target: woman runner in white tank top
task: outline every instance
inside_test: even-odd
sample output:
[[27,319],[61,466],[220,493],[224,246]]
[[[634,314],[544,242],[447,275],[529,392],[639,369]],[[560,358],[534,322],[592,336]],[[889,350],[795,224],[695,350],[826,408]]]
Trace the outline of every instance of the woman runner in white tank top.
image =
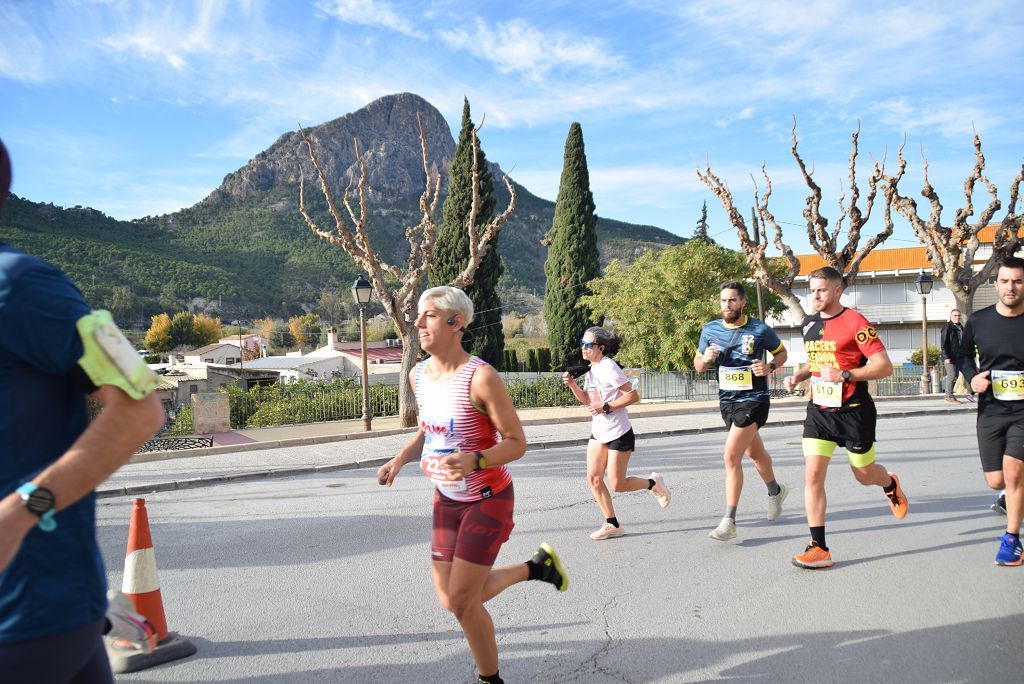
[[[505,465],[522,457],[527,444],[518,416],[498,373],[484,361],[467,353],[462,346],[463,332],[473,319],[473,303],[463,291],[450,287],[436,287],[421,294],[416,325],[421,346],[431,356],[410,372],[409,378],[416,395],[419,412],[419,428],[408,444],[377,472],[379,484],[391,486],[404,464],[416,460],[435,486],[432,541],[432,567],[435,590],[442,607],[454,613],[464,631],[479,672],[478,683],[500,684],[497,647],[492,619],[482,604],[512,585],[532,578],[547,582],[564,592],[569,581],[552,546],[543,542],[528,562],[492,568],[499,550],[511,533],[514,497],[512,479]],[[423,680],[437,680],[424,673]]]

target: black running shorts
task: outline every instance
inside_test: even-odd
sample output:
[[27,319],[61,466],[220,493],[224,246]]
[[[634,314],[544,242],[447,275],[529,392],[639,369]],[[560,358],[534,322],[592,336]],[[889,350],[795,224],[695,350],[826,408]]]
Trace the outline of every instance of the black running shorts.
[[769,414],[770,406],[769,402],[722,402],[721,407],[721,414],[726,426],[730,428],[734,425],[739,428],[744,428],[756,422],[758,429],[766,424]]
[[984,473],[1003,470],[1003,456],[1008,455],[1019,460],[1024,460],[1024,419],[1019,415],[988,415],[979,410],[976,423],[980,457]]
[[[635,434],[632,428],[619,437],[609,442],[605,443],[609,450],[622,452],[635,450]],[[597,441],[592,434],[589,439]]]
[[873,401],[869,398],[858,400],[858,406],[852,407],[847,406],[837,410],[819,407],[812,402],[808,402],[803,433],[803,437],[833,442],[853,453],[865,453],[869,451],[876,440],[876,432],[877,412]]

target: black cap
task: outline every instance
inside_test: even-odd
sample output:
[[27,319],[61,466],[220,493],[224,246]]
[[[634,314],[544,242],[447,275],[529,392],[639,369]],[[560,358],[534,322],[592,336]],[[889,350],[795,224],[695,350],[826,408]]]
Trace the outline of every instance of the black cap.
[[7,198],[11,182],[12,174],[9,155],[1,139],[0,141],[0,212],[2,210]]

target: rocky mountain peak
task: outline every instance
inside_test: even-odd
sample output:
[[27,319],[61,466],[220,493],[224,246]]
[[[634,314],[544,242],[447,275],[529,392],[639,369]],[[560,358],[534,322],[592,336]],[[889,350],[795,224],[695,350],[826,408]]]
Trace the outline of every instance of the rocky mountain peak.
[[[417,121],[417,112],[422,120],[431,170],[440,174],[445,184],[455,145],[449,126],[439,111],[422,97],[411,93],[400,93],[379,98],[360,110],[307,129],[307,133],[314,139],[316,152],[338,199],[351,179],[359,177],[355,163],[355,145],[357,140],[366,162],[367,182],[370,200],[387,203],[419,197],[425,185]],[[280,185],[298,185],[300,171],[308,184],[317,183],[317,177],[304,142],[296,130],[285,134],[241,168],[225,177],[221,185],[205,200],[215,202],[229,198],[242,198],[260,194]]]

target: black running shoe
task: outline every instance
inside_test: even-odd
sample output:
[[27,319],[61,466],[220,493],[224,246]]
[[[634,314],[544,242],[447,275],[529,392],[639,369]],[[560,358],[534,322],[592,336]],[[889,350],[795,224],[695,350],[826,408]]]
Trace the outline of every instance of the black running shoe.
[[568,585],[568,577],[555,551],[549,544],[545,542],[540,545],[533,555],[531,562],[543,569],[543,575],[540,579],[551,584],[561,592],[567,591]]
[[1005,494],[1001,494],[990,506],[990,509],[994,512],[998,514],[1005,515],[1007,514],[1006,505],[1006,501]]

